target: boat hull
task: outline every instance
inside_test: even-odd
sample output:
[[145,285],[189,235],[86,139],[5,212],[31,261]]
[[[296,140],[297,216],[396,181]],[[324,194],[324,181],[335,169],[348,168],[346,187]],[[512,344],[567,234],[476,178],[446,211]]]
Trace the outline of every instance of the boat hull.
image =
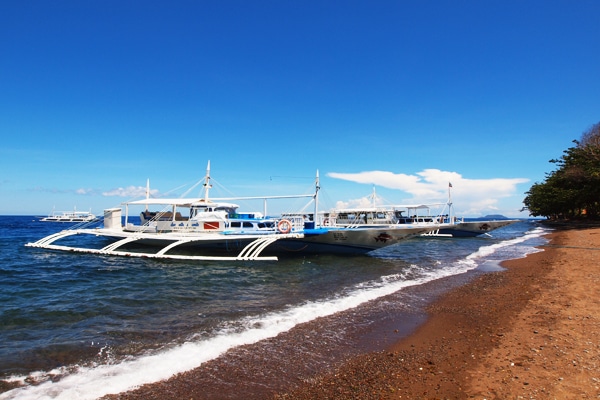
[[97,221],[97,218],[61,218],[45,217],[47,218],[43,218],[39,221],[44,222],[65,223],[79,223],[92,222]]
[[497,220],[495,221],[473,221],[457,222],[450,226],[447,226],[439,230],[439,235],[450,235],[453,237],[474,237],[486,234],[492,231],[519,221],[517,220]]
[[389,246],[419,235],[425,232],[426,228],[405,228],[380,227],[374,228],[337,229],[333,228],[308,229],[304,231],[303,237],[281,240],[270,245],[265,251],[275,254],[326,254],[349,255],[358,255]]
[[[219,233],[193,234],[171,233],[164,234],[137,232],[109,229],[89,229],[67,230],[32,243],[27,246],[48,249],[110,255],[159,258],[188,259],[231,259],[242,260],[275,259],[279,256],[288,256],[313,254],[358,255],[398,243],[404,240],[424,233],[427,228],[358,228],[352,229],[330,228],[306,229],[301,233],[279,234],[227,234]],[[91,241],[99,241],[100,245],[92,244]]]

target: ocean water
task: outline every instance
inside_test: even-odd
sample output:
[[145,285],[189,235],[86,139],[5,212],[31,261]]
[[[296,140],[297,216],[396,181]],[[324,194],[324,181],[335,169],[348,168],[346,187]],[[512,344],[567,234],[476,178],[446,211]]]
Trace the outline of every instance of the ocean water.
[[[195,262],[139,259],[68,253],[23,247],[27,243],[63,229],[65,225],[41,222],[30,216],[0,216],[0,392],[0,399],[92,399],[161,380],[208,363],[226,359],[227,355],[244,345],[246,357],[262,357],[263,361],[275,363],[277,357],[289,359],[291,352],[311,366],[295,365],[293,374],[307,374],[332,365],[340,354],[351,354],[383,343],[386,339],[369,336],[369,328],[401,310],[408,316],[413,308],[422,306],[428,299],[416,289],[442,277],[463,276],[497,270],[499,261],[523,257],[545,243],[548,229],[534,221],[521,221],[477,238],[417,238],[359,257],[316,256],[257,262]],[[311,328],[303,333],[303,345],[294,344],[291,333],[309,324]],[[401,331],[413,329],[419,318],[407,318],[405,327],[397,325]],[[279,384],[283,387],[289,383],[279,370]],[[276,381],[267,372],[261,371],[265,381]],[[309,339],[316,331],[319,339]]]

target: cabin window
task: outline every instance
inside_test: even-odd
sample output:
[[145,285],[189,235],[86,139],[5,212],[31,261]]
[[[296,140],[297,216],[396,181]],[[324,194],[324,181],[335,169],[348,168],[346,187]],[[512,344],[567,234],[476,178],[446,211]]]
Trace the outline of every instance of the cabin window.
[[251,228],[253,227],[252,223],[248,222],[243,222],[243,227],[246,228]]
[[230,225],[231,228],[241,228],[241,222],[231,222]]

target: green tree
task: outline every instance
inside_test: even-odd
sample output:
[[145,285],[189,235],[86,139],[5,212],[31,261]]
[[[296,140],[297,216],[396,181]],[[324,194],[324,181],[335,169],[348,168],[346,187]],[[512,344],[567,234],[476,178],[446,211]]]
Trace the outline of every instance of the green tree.
[[535,183],[526,194],[524,204],[531,216],[543,216],[549,218],[567,218],[580,217],[597,218],[600,213],[600,123],[598,123],[582,134],[580,141],[573,141],[576,145],[564,151],[560,159],[549,160],[558,166],[557,170],[547,175],[545,181],[541,183]]

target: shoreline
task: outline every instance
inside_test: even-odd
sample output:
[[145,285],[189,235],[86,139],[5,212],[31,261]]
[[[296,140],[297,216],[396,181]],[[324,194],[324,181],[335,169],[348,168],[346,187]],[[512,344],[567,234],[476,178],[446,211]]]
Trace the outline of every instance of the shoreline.
[[[410,310],[396,310],[395,318],[377,325],[374,338],[363,338],[377,343],[384,350],[350,355],[334,365],[323,369],[323,364],[294,378],[278,376],[276,371],[273,379],[282,379],[281,385],[248,394],[240,384],[253,377],[245,374],[231,375],[233,379],[219,390],[210,388],[212,373],[236,374],[235,359],[247,361],[244,348],[234,350],[225,364],[217,362],[173,377],[166,381],[145,385],[129,392],[105,396],[104,399],[162,399],[171,398],[204,399],[211,398],[322,399],[487,398],[516,398],[520,396],[535,398],[573,397],[584,398],[592,394],[599,395],[600,376],[596,373],[599,347],[589,343],[599,343],[600,305],[591,293],[599,294],[599,279],[594,267],[599,264],[600,251],[581,251],[585,249],[600,250],[600,229],[558,230],[547,235],[550,240],[542,252],[530,254],[526,258],[504,261],[500,272],[486,272],[467,278],[444,279],[434,284],[433,300],[423,307],[427,315],[424,321],[414,314],[415,328],[399,333],[391,333],[402,312],[410,317]],[[251,362],[253,372],[264,377],[266,369],[281,368],[282,362],[294,363],[306,360],[273,360],[265,358]],[[588,313],[585,320],[565,316],[565,309]],[[567,270],[572,280],[561,279],[559,268]],[[299,345],[304,346],[305,338],[300,336]],[[585,335],[577,333],[585,325]],[[336,351],[333,345],[329,357]],[[264,343],[266,351],[271,342]],[[591,285],[582,293],[585,284]],[[319,327],[317,321],[314,326],[316,332]]]
[[368,354],[353,359],[337,370],[320,377],[312,384],[291,392],[276,396],[277,399],[382,399],[461,399],[465,398],[484,399],[528,398],[546,399],[563,398],[597,398],[600,394],[600,297],[600,270],[600,228],[555,231],[549,234],[550,243],[541,252],[530,254],[526,258],[504,261],[502,265],[507,271],[486,274],[441,296],[428,307],[429,319],[411,335],[401,340],[386,351]]

